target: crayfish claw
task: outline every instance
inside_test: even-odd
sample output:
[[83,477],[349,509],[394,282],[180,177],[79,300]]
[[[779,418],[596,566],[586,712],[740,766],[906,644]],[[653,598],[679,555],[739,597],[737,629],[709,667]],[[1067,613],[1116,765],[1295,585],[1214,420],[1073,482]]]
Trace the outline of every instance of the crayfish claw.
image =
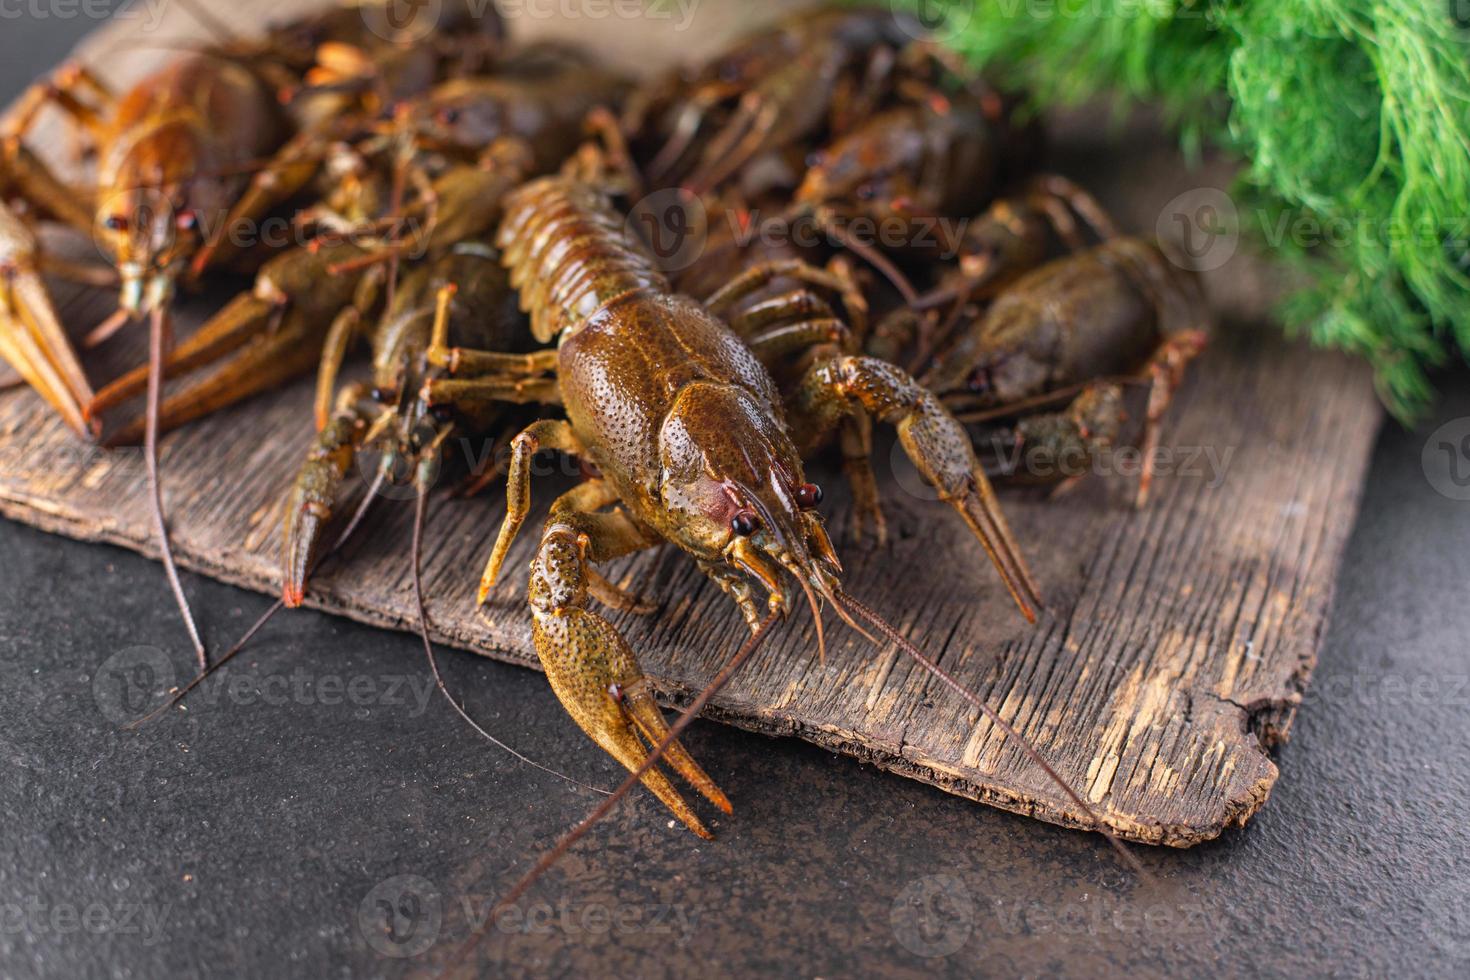
[[322,555],[322,545],[343,483],[355,463],[364,428],[364,421],[355,409],[356,388],[344,389],[336,413],[311,445],[287,500],[283,533],[282,578],[282,602],[289,608],[299,607],[303,602],[309,576]]
[[39,272],[37,247],[33,235],[21,220],[0,203],[0,362],[8,364],[18,377],[33,388],[80,437],[95,439],[98,428],[85,416],[85,407],[93,394]]
[[1043,600],[963,427],[930,391],[897,366],[869,357],[845,356],[815,367],[808,380],[806,398],[813,403],[836,397],[861,407],[876,419],[894,425],[905,452],[938,497],[957,512],[987,552],[1019,610],[1029,622],[1034,622]]
[[[585,607],[589,592],[584,561],[585,542],[564,525],[555,525],[547,531],[533,565],[529,596],[534,615],[533,638],[538,655],[553,690],[571,717],[588,736],[629,771],[634,773],[646,764],[651,750],[669,737],[669,728],[627,641],[603,617]],[[677,741],[669,742],[661,760],[725,813],[731,812],[730,801]],[[706,840],[713,837],[666,776],[656,768],[649,768],[640,780],[688,829]]]

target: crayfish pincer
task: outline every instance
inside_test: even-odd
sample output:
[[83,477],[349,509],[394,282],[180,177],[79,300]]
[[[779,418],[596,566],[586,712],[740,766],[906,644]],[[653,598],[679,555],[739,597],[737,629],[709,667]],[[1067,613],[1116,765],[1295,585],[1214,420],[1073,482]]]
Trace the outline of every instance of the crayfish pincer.
[[[869,613],[841,590],[841,567],[818,508],[823,494],[806,478],[781,395],[758,355],[736,329],[694,299],[673,292],[655,260],[611,203],[601,156],[587,147],[560,174],[523,185],[508,198],[497,241],[538,342],[558,341],[556,369],[567,419],[536,421],[513,440],[507,509],[480,591],[483,603],[528,512],[532,457],[543,449],[575,455],[597,474],[553,502],[529,575],[534,644],[554,691],[583,731],[631,771],[694,833],[709,836],[702,823],[661,772],[650,767],[646,745],[667,744],[664,760],[710,801],[728,811],[729,803],[711,780],[673,740],[630,646],[611,624],[589,606],[589,597],[626,609],[632,600],[598,574],[593,565],[669,542],[685,552],[737,603],[757,636],[770,616],[789,611],[797,588],[813,609],[821,642],[819,596],[847,622]],[[898,425],[905,446],[922,471],[936,475],[944,498],[968,518],[992,554],[1010,539],[963,429],[931,398],[920,397],[896,371],[874,371],[869,360],[851,357],[812,381],[825,387],[809,396],[824,416],[863,410]],[[1018,559],[996,563],[1004,575],[1030,581]],[[798,328],[808,313],[798,303],[784,310]]]
[[45,258],[33,233],[21,218],[0,201],[0,361],[9,364],[19,378],[37,391],[78,434],[90,437],[93,433],[80,408],[92,395],[86,375],[68,343],[56,309],[41,277]]

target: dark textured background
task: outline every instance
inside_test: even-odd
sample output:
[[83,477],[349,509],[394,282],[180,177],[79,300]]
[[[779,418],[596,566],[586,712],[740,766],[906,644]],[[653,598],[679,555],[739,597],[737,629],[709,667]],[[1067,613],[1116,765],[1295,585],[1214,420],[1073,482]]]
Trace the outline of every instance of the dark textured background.
[[[1463,810],[1470,795],[1469,504],[1436,491],[1455,487],[1437,427],[1458,418],[1451,449],[1470,429],[1470,389],[1463,374],[1443,379],[1455,393],[1419,432],[1386,426],[1349,550],[1318,674],[1280,761],[1284,771],[1270,802],[1248,829],[1188,852],[1139,850],[1156,881],[1142,884],[1124,871],[1100,840],[987,809],[800,744],[696,725],[689,746],[737,803],[712,845],[675,830],[647,797],[624,806],[523,902],[524,918],[492,933],[481,958],[502,973],[684,975],[697,969],[792,976],[1154,973],[1447,975],[1470,967],[1470,851]],[[158,567],[130,553],[63,540],[0,521],[0,976],[411,975],[446,959],[485,906],[594,801],[590,795],[517,764],[483,744],[435,697],[422,701],[426,672],[415,640],[305,612],[281,618],[230,675],[236,685],[136,734],[117,725],[168,660],[180,679],[190,666]],[[604,786],[617,776],[565,718],[540,675],[446,651],[445,674],[476,716],[529,755]],[[0,18],[0,100],[55,60],[96,20],[50,15]],[[266,607],[266,599],[192,577],[186,582],[216,647]]]

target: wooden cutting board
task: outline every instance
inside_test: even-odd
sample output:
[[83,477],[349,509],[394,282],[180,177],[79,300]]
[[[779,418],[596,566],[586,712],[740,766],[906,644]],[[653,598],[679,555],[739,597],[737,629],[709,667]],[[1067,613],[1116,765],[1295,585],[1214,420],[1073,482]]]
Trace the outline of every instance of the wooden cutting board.
[[[1243,823],[1263,805],[1279,773],[1269,751],[1286,736],[1312,671],[1381,412],[1361,364],[1282,341],[1267,319],[1263,267],[1240,252],[1206,277],[1224,325],[1179,395],[1162,443],[1173,448],[1147,510],[1131,510],[1128,472],[1090,476],[1068,496],[1051,502],[1029,493],[1005,494],[1005,508],[1045,593],[1048,609],[1034,628],[1016,615],[983,554],[947,509],[929,499],[901,452],[885,441],[877,458],[893,540],[881,551],[837,535],[850,591],[867,600],[1020,729],[1127,839],[1186,847]],[[891,648],[877,649],[833,622],[825,664],[817,662],[811,617],[803,612],[781,627],[753,663],[710,704],[709,715],[742,728],[803,738],[963,796],[1063,825],[1084,826],[1087,821],[1014,744]],[[167,505],[180,564],[210,577],[275,593],[281,498],[309,441],[309,379],[168,436],[162,448]],[[28,390],[0,393],[0,512],[60,534],[154,553],[139,452],[104,452],[76,441]],[[512,575],[483,615],[476,614],[473,591],[504,506],[498,487],[473,501],[435,496],[423,559],[433,633],[444,644],[535,668],[521,576]],[[682,555],[666,548],[609,569],[660,605],[650,617],[611,613],[672,705],[687,702],[746,634],[736,610]],[[1230,186],[1228,168],[1190,171],[1147,122],[1099,131],[1089,116],[1058,121],[1058,168],[1097,189],[1125,226],[1150,232],[1179,193]],[[332,569],[314,579],[313,605],[387,628],[408,629],[415,622],[407,556],[410,508],[385,498]],[[516,36],[595,37],[599,50],[631,71],[647,67],[654,50],[696,58],[755,21],[754,5],[705,4],[686,31],[680,18],[511,21]],[[161,23],[122,18],[97,33],[79,54],[117,85],[156,64],[162,49],[204,34],[183,5],[165,5]],[[87,368],[98,383],[142,358],[142,338],[134,334],[87,354]],[[111,310],[111,298],[57,289],[66,323],[79,334]],[[822,467],[831,527],[845,529],[849,499],[837,476]],[[184,330],[218,307],[224,294],[188,297],[179,316]],[[250,33],[250,10],[207,0],[231,28]],[[506,567],[525,569],[536,534],[526,532]],[[548,477],[535,488],[543,506],[566,480]],[[48,151],[67,145],[54,125],[40,137]],[[272,4],[275,17],[304,5]],[[569,744],[582,737],[566,722]]]

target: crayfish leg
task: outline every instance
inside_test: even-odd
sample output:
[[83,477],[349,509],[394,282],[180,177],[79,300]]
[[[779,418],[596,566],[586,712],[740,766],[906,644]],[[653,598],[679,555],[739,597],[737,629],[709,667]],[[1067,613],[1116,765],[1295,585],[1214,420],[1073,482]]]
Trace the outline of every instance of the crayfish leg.
[[1207,339],[1205,331],[1186,329],[1169,336],[1154,354],[1144,372],[1150,381],[1149,395],[1140,448],[1142,463],[1139,482],[1134,501],[1135,508],[1141,509],[1146,505],[1151,489],[1162,421],[1189,364],[1205,346]]
[[582,454],[582,446],[569,424],[560,420],[540,420],[528,426],[513,441],[507,481],[507,515],[501,526],[491,555],[487,562],[477,594],[477,603],[483,606],[497,580],[504,561],[529,511],[531,464],[536,454],[543,449],[551,449],[574,455]]

